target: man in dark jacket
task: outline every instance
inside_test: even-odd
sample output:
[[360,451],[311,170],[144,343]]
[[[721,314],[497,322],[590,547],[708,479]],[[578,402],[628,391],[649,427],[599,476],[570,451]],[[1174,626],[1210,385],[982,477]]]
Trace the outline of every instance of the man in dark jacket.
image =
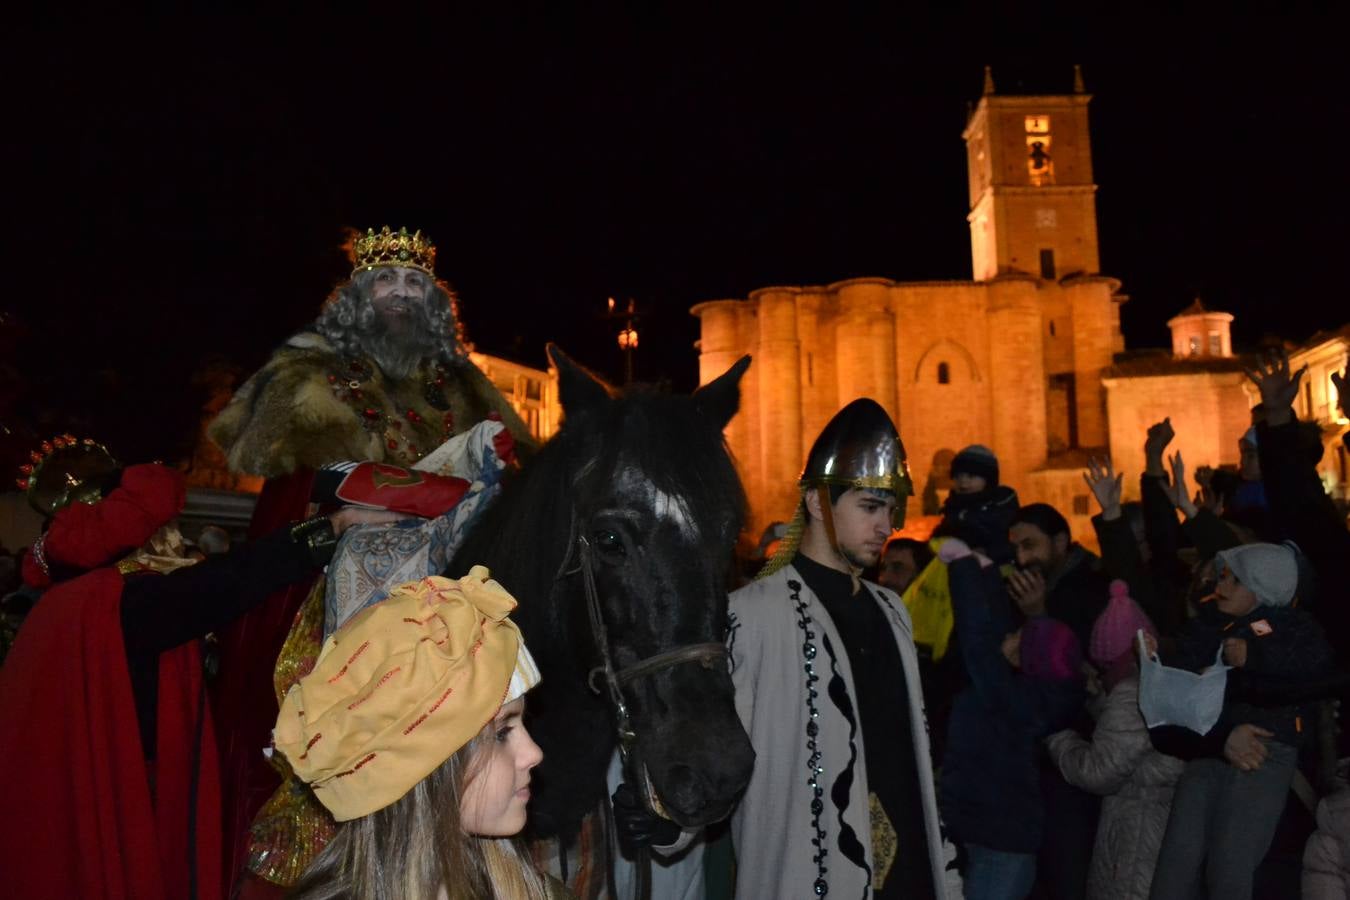
[[[1102,571],[1099,559],[1071,539],[1068,523],[1058,511],[1046,504],[1031,504],[1020,509],[1009,532],[1018,568],[1008,576],[1009,591],[1026,617],[1048,615],[1070,627],[1082,646],[1089,646],[1093,625],[1109,603],[1109,577]],[[1101,799],[1067,783],[1056,768],[1043,759],[1042,787],[1046,811],[1046,831],[1038,865],[1038,880],[1048,895],[1056,900],[1075,900],[1086,896],[1086,884]]]
[[1031,890],[1047,823],[1039,753],[1041,738],[1070,723],[1084,702],[1081,650],[1069,627],[1045,615],[1033,618],[1017,631],[1011,612],[1011,605],[997,568],[974,556],[958,538],[943,545],[943,559],[952,561],[949,569],[955,624],[970,685],[957,696],[951,714],[941,773],[940,797],[944,823],[966,852],[965,883],[966,898],[1021,897]]
[[1072,628],[1082,647],[1089,645],[1092,626],[1109,601],[1109,577],[1102,571],[1099,558],[1072,540],[1067,522],[1061,514],[1048,504],[1038,503],[1022,507],[1013,519],[1010,534],[1018,569],[1009,576],[1010,592],[1025,616],[1048,614]]

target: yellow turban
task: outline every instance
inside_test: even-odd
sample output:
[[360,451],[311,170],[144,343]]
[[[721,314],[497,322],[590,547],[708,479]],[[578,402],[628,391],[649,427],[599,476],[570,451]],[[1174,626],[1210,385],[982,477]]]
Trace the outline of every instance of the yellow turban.
[[313,670],[290,689],[282,704],[274,734],[274,744],[339,822],[357,818],[392,804],[478,734],[503,705],[537,684],[540,676],[515,624],[506,617],[518,604],[482,567],[476,566],[460,580],[430,577],[394,588],[388,598],[360,612],[326,641]]

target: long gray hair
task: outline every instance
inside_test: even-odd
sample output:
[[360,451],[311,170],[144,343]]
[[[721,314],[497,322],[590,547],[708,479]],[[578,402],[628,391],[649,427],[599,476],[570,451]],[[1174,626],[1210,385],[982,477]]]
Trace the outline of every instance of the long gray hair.
[[366,269],[355,274],[352,279],[338,286],[326,301],[313,327],[341,354],[347,356],[372,355],[387,375],[401,379],[411,374],[422,360],[429,358],[449,362],[465,354],[466,346],[459,322],[456,294],[443,282],[433,280],[419,309],[423,326],[413,330],[411,342],[407,339],[396,342],[389,340],[372,302],[377,269]]

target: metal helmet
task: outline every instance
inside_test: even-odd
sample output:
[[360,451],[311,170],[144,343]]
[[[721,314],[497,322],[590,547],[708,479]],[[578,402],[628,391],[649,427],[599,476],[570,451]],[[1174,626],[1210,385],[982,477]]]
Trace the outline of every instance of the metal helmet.
[[897,496],[896,527],[903,525],[906,501],[913,491],[904,447],[896,428],[886,411],[871,398],[860,398],[848,404],[833,417],[814,442],[799,480],[803,488],[820,485],[836,485],[854,488],[869,488],[893,492]]

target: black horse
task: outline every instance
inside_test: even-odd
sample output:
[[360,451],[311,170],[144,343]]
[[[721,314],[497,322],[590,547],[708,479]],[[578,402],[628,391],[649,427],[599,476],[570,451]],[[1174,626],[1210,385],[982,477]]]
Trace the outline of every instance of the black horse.
[[[470,535],[449,568],[454,576],[481,562],[520,602],[514,614],[544,678],[526,702],[529,728],[545,754],[532,783],[531,832],[540,838],[571,834],[605,795],[605,773],[616,746],[615,718],[603,685],[589,678],[602,661],[588,613],[583,556],[588,556],[615,669],[622,669],[672,649],[724,640],[732,550],[743,519],[744,495],[721,433],[739,405],[739,381],[749,364],[749,356],[691,396],[675,396],[637,388],[618,395],[551,345],[548,351],[559,372],[564,421],[559,433],[543,446]],[[636,736],[633,747],[665,812],[683,827],[701,826],[726,817],[750,777],[755,754],[733,706],[733,686],[724,660],[702,658],[671,665],[628,682],[622,691]]]

